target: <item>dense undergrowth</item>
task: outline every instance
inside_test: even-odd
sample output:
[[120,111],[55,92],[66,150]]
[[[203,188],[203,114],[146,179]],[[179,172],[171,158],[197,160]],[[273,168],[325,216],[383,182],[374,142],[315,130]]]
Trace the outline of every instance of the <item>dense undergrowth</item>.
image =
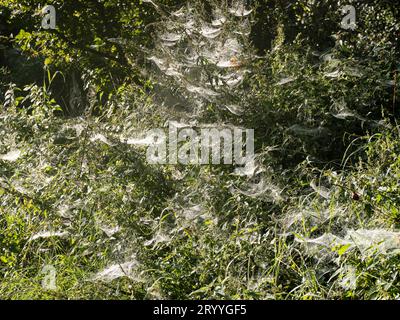
[[[360,24],[354,32],[340,29],[341,17],[337,10],[344,1],[288,1],[289,5],[268,0],[240,10],[232,4],[220,5],[218,1],[172,4],[168,1],[137,3],[137,10],[119,12],[111,0],[109,6],[117,11],[122,30],[119,38],[100,42],[111,35],[99,30],[97,53],[69,47],[63,36],[25,30],[11,42],[24,54],[22,60],[34,56],[37,65],[43,62],[43,75],[33,83],[24,83],[16,74],[22,65],[2,68],[0,118],[0,297],[6,299],[394,299],[400,298],[399,270],[400,264],[400,159],[400,127],[396,123],[399,97],[396,77],[399,70],[398,33],[400,29],[398,11],[383,0],[362,5],[358,2]],[[165,127],[172,123],[176,126],[236,126],[255,129],[256,161],[247,164],[243,170],[225,165],[149,165],[146,159],[146,147],[140,142],[147,130]],[[29,13],[29,6],[22,2],[0,1],[18,19]],[[271,46],[257,46],[257,32],[264,30],[263,23],[271,23]],[[70,84],[73,93],[80,84],[84,89],[81,93],[71,97],[59,91],[61,78]],[[46,288],[49,266],[56,272],[56,288]],[[333,22],[325,32],[314,21],[323,17]],[[135,16],[136,33],[125,26],[130,14]],[[106,57],[117,52],[122,65]],[[65,38],[72,29],[62,30]],[[70,58],[60,62],[58,55]]]

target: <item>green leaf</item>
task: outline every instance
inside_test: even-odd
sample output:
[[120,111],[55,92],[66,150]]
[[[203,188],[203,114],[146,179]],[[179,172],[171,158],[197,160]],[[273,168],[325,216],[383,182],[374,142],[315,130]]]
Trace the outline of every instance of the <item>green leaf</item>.
[[337,250],[337,254],[338,252],[339,256],[341,256],[346,253],[348,249],[349,249],[351,245],[349,244],[345,244],[347,245],[340,246]]
[[52,59],[49,57],[47,57],[44,62],[45,66],[47,66],[51,64],[52,63]]

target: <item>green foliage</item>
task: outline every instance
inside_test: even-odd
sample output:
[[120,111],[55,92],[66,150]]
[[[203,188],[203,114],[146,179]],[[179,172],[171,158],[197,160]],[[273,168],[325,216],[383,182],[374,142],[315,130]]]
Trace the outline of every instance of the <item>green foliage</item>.
[[[399,62],[398,33],[400,29],[398,9],[391,1],[350,1],[357,9],[357,30],[348,32],[340,28],[342,1],[257,1],[249,19],[232,15],[221,30],[221,39],[238,39],[235,55],[227,57],[231,66],[222,69],[213,59],[220,43],[218,37],[196,42],[202,35],[202,27],[212,20],[215,8],[228,11],[219,1],[159,1],[151,2],[114,0],[94,1],[47,1],[57,8],[57,29],[40,30],[42,1],[22,1],[2,0],[0,4],[0,13],[6,24],[1,39],[0,102],[0,298],[12,299],[151,299],[155,298],[194,299],[399,299],[399,233],[400,223],[398,179],[400,175],[398,110],[399,106],[398,74]],[[129,143],[129,139],[142,137],[147,130],[166,127],[169,120],[207,124],[216,123],[255,129],[256,166],[252,177],[238,175],[233,166],[149,165],[146,160],[146,147]],[[43,287],[44,266],[56,268],[56,290]],[[176,47],[161,45],[163,31],[181,31]],[[187,54],[203,52],[209,42],[213,50],[193,62],[184,60]],[[189,84],[216,91],[217,98],[197,94]],[[223,108],[228,102],[240,105],[246,111],[239,116]],[[229,86],[226,80],[229,71],[244,79],[236,86]],[[176,65],[185,77],[179,78],[171,71]],[[180,20],[188,9],[192,19]],[[156,66],[148,60],[165,59]],[[228,40],[221,47],[228,50]]]

